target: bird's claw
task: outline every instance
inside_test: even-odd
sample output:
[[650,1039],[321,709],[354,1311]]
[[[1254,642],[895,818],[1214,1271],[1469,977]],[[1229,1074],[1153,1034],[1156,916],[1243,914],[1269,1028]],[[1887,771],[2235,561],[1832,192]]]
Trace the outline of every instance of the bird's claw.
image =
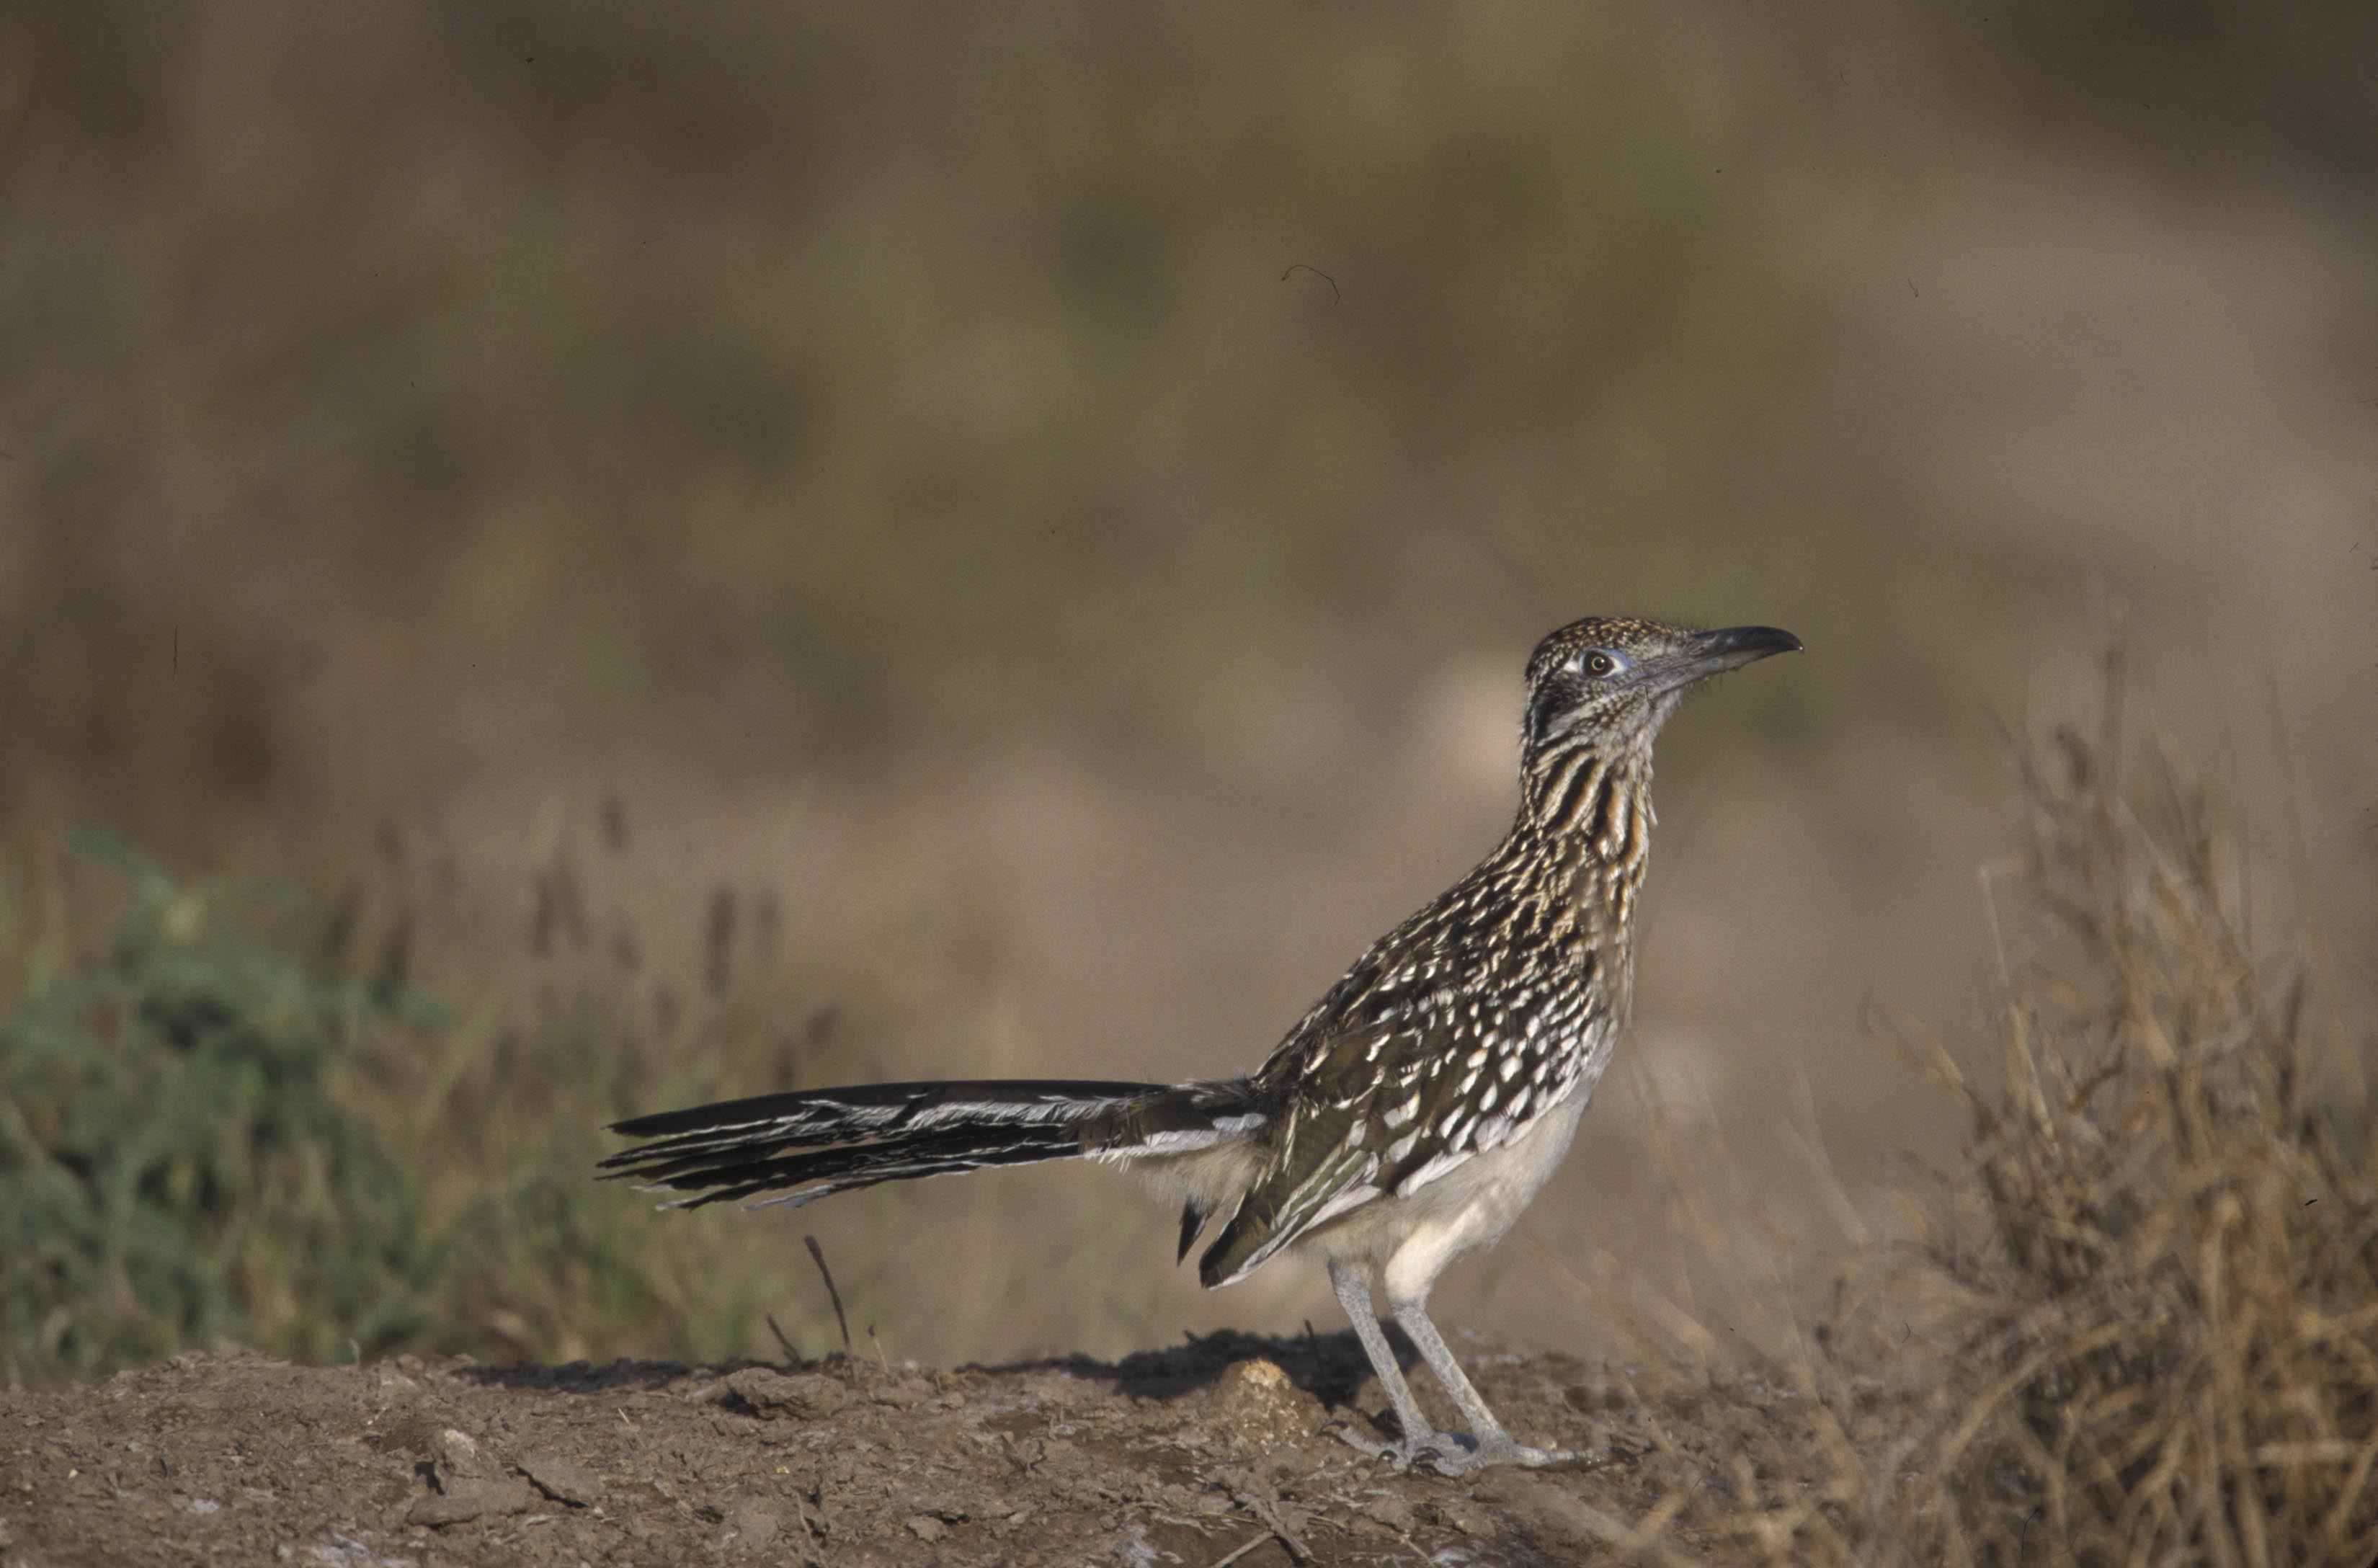
[[1393,1470],[1399,1474],[1408,1470],[1414,1460],[1431,1452],[1434,1444],[1457,1445],[1453,1434],[1429,1432],[1420,1439],[1407,1438],[1399,1442],[1390,1442],[1371,1436],[1353,1427],[1341,1423],[1331,1429],[1345,1443],[1369,1457],[1386,1460]]

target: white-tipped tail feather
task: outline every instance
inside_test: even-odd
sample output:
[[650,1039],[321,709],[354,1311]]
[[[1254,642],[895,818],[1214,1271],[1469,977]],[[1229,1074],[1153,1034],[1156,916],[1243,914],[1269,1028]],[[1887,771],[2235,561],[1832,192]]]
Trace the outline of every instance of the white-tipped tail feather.
[[800,1205],[838,1192],[885,1182],[1075,1157],[1111,1162],[1162,1161],[1213,1150],[1261,1128],[1265,1118],[1250,1108],[1245,1084],[1236,1082],[1174,1085],[1093,1081],[1023,1080],[902,1083],[799,1091],[718,1104],[618,1122],[613,1131],[647,1141],[602,1161],[607,1178],[634,1179],[646,1190],[681,1194],[662,1206],[689,1208],[723,1201],[759,1200],[751,1206]]

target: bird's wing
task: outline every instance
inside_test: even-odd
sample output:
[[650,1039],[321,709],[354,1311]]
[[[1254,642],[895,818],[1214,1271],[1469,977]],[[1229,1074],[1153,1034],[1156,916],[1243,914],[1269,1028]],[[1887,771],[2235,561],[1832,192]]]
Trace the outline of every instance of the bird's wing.
[[1367,1122],[1360,1106],[1332,1105],[1315,1098],[1293,1102],[1276,1136],[1273,1158],[1245,1193],[1221,1233],[1200,1259],[1200,1278],[1208,1288],[1236,1281],[1311,1228],[1379,1196],[1381,1190],[1373,1180],[1380,1167],[1380,1152],[1365,1148]]
[[[1237,1280],[1307,1232],[1392,1191],[1411,1162],[1415,1141],[1405,1138],[1421,1107],[1411,1096],[1439,1078],[1454,1042],[1456,1010],[1444,1005],[1450,994],[1426,990],[1433,976],[1405,966],[1378,971],[1365,962],[1302,1022],[1256,1077],[1257,1091],[1277,1107],[1268,1162],[1244,1193],[1221,1234],[1200,1258],[1200,1280],[1210,1288]],[[1381,1122],[1380,1112],[1396,1108],[1392,1125]]]
[[1460,973],[1442,946],[1435,917],[1442,898],[1375,942],[1290,1031],[1252,1081],[1256,1096],[1276,1107],[1267,1165],[1243,1196],[1224,1229],[1200,1258],[1200,1279],[1208,1288],[1236,1281],[1309,1230],[1379,1197],[1385,1140],[1375,1139],[1369,1101],[1381,1091],[1397,1091],[1445,1047],[1447,984]]
[[1409,1196],[1505,1143],[1575,1092],[1606,1057],[1616,1030],[1607,1001],[1591,986],[1568,986],[1561,998],[1519,1006],[1492,966],[1458,964],[1423,951],[1400,962],[1367,956],[1292,1032],[1255,1079],[1255,1093],[1275,1107],[1270,1157],[1199,1264],[1201,1279],[1209,1287],[1235,1281],[1305,1234],[1373,1201]]

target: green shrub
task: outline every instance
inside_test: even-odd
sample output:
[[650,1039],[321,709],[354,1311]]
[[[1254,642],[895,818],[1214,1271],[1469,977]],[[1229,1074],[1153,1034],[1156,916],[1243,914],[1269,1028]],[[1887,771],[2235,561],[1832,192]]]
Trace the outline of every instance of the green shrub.
[[357,1032],[399,1023],[403,996],[328,973],[233,928],[230,893],[182,888],[143,857],[101,834],[82,833],[76,847],[114,865],[130,882],[128,903],[107,949],[37,988],[0,1028],[0,1333],[10,1376],[87,1375],[228,1339],[312,1360],[388,1347],[419,1328],[423,1290],[436,1269],[414,1179],[335,1093]]
[[[796,1001],[797,977],[764,961],[775,938],[773,891],[742,923],[711,889],[689,957],[702,980],[641,956],[661,939],[600,901],[598,880],[562,853],[534,872],[534,918],[516,952],[486,913],[360,880],[331,907],[231,882],[187,887],[107,834],[81,832],[73,847],[121,880],[122,914],[110,924],[57,913],[77,901],[0,865],[0,958],[19,999],[0,1025],[0,1380],[91,1376],[194,1347],[234,1343],[305,1362],[413,1351],[534,1360],[629,1354],[711,1359],[775,1350],[772,1314],[810,1345],[823,1344],[831,1320],[785,1249],[736,1245],[741,1215],[655,1217],[649,1201],[592,1179],[608,1121],[637,1108],[718,1096],[750,1081],[727,1075],[774,1018],[808,1016],[802,1035],[778,1033],[766,1059],[780,1086],[799,1071],[859,1073],[831,1037],[832,1011]],[[462,999],[453,1014],[424,999],[408,978],[418,968]]]

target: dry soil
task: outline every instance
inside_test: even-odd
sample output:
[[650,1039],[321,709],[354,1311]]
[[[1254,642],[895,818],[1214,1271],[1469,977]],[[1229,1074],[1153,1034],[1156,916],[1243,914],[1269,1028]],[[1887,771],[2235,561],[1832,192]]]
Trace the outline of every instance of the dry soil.
[[1791,1452],[1798,1401],[1747,1374],[1706,1383],[1471,1346],[1464,1354],[1485,1392],[1521,1438],[1590,1452],[1584,1463],[1459,1480],[1393,1471],[1338,1441],[1333,1424],[1373,1425],[1382,1402],[1350,1334],[1268,1341],[1229,1333],[1105,1364],[1083,1358],[948,1371],[850,1355],[800,1365],[707,1367],[650,1362],[500,1367],[458,1359],[312,1368],[244,1353],[186,1355],[93,1385],[0,1392],[0,1565],[287,1562],[349,1568],[510,1563],[1157,1564],[1528,1564],[1600,1561],[1664,1495],[1729,1483],[1734,1454]]

